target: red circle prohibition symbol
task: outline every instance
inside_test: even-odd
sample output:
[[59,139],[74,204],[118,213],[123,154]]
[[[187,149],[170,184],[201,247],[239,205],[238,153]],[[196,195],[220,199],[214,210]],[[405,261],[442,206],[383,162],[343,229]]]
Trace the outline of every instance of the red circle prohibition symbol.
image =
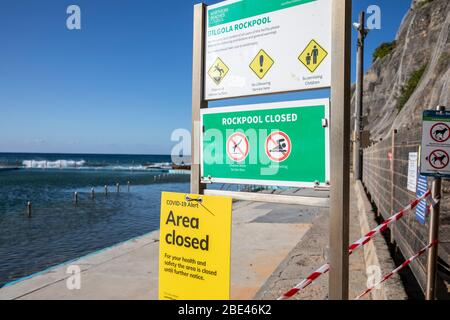
[[[290,155],[292,147],[290,138],[287,134],[281,131],[277,131],[272,133],[267,137],[265,145],[265,150],[266,154],[272,161],[277,162],[281,162],[287,159]],[[272,153],[282,154],[280,157],[275,157]],[[274,139],[275,136],[281,136],[281,139]],[[274,146],[270,149],[269,145],[271,142]]]
[[440,143],[445,142],[450,138],[450,127],[445,123],[436,123],[431,127],[430,131],[430,135],[433,140]]
[[244,134],[240,133],[234,133],[228,138],[226,146],[226,150],[228,157],[232,160],[237,162],[241,162],[245,160],[249,152],[249,143],[247,138]]
[[[437,150],[433,150],[430,155],[429,154],[428,160],[431,166],[436,169],[442,169],[446,167],[449,163],[449,156],[447,152],[443,150],[439,149]],[[440,162],[440,166],[436,166],[436,162]],[[440,155],[437,153],[441,153]]]

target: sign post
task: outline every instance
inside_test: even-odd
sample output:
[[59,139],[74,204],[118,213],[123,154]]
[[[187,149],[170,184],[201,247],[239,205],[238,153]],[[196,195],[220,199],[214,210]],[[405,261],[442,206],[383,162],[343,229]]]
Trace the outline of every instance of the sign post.
[[349,238],[349,192],[350,166],[349,162],[350,142],[350,78],[351,28],[352,0],[332,0],[332,51],[331,124],[331,182],[330,205],[330,253],[329,300],[348,300],[349,258],[348,252]]
[[[421,163],[420,170],[422,175],[433,177],[432,186],[432,194],[433,204],[430,215],[429,244],[439,239],[439,223],[441,190],[441,177],[450,177],[450,160],[449,156],[450,150],[450,112],[446,111],[444,106],[437,106],[436,111],[430,110],[424,111],[423,116],[422,130]],[[436,296],[436,276],[438,253],[438,244],[429,249],[427,264],[427,275],[426,300],[435,300]]]
[[208,107],[208,103],[204,98],[204,57],[206,10],[205,4],[201,3],[194,6],[193,46],[192,93],[192,113],[191,148],[191,182],[190,191],[194,194],[203,194],[204,190],[204,186],[200,180],[200,125],[200,110]]

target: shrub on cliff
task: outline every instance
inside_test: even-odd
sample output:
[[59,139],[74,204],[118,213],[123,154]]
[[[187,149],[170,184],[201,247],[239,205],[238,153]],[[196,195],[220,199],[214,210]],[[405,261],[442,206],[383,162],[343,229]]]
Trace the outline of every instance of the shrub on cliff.
[[397,108],[398,112],[400,112],[412,95],[417,87],[426,69],[427,65],[425,64],[420,68],[412,73],[409,79],[406,83],[401,89],[401,93],[399,98],[398,99],[397,104]]
[[374,63],[377,59],[382,58],[386,56],[392,52],[396,47],[396,41],[391,41],[393,42],[383,43],[377,48],[375,50],[373,54],[373,61]]

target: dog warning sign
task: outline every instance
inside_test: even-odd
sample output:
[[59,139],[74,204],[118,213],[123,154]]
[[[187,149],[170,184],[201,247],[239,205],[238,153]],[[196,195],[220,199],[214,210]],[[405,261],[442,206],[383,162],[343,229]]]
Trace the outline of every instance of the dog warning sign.
[[446,111],[440,111],[426,110],[423,114],[421,161],[420,170],[422,175],[427,176],[450,177],[450,139],[450,112]]

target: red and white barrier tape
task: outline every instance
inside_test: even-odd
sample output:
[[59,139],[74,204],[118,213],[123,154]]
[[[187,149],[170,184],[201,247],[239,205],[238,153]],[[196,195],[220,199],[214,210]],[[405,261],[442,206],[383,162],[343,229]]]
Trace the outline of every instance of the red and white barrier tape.
[[375,235],[384,231],[393,223],[401,219],[408,211],[412,210],[423,200],[430,196],[431,192],[430,189],[420,197],[414,200],[407,206],[386,220],[381,224],[366,234],[366,235],[349,246],[349,255],[358,248],[363,246],[372,239]]
[[375,288],[384,282],[389,279],[394,275],[407,266],[413,261],[422,255],[429,249],[438,243],[437,239],[422,249],[416,254],[408,259],[398,267],[391,272],[387,274],[377,283],[371,287],[366,290],[354,299],[358,300],[370,292]]
[[290,298],[296,294],[301,290],[305,288],[309,285],[316,279],[322,275],[328,272],[330,268],[330,266],[328,263],[322,266],[311,274],[308,277],[285,293],[280,297],[276,300],[286,300]]
[[[413,209],[423,200],[430,196],[431,192],[430,189],[420,197],[414,200],[407,206],[397,213],[392,216],[386,220],[381,224],[369,232],[364,236],[349,246],[349,256],[358,248],[363,246],[371,240],[377,234],[382,232],[388,228],[392,223],[397,221],[401,219],[408,211]],[[326,263],[294,287],[285,293],[280,297],[276,300],[286,300],[290,298],[309,285],[315,280],[323,274],[327,273],[329,271],[330,267],[329,263]]]

